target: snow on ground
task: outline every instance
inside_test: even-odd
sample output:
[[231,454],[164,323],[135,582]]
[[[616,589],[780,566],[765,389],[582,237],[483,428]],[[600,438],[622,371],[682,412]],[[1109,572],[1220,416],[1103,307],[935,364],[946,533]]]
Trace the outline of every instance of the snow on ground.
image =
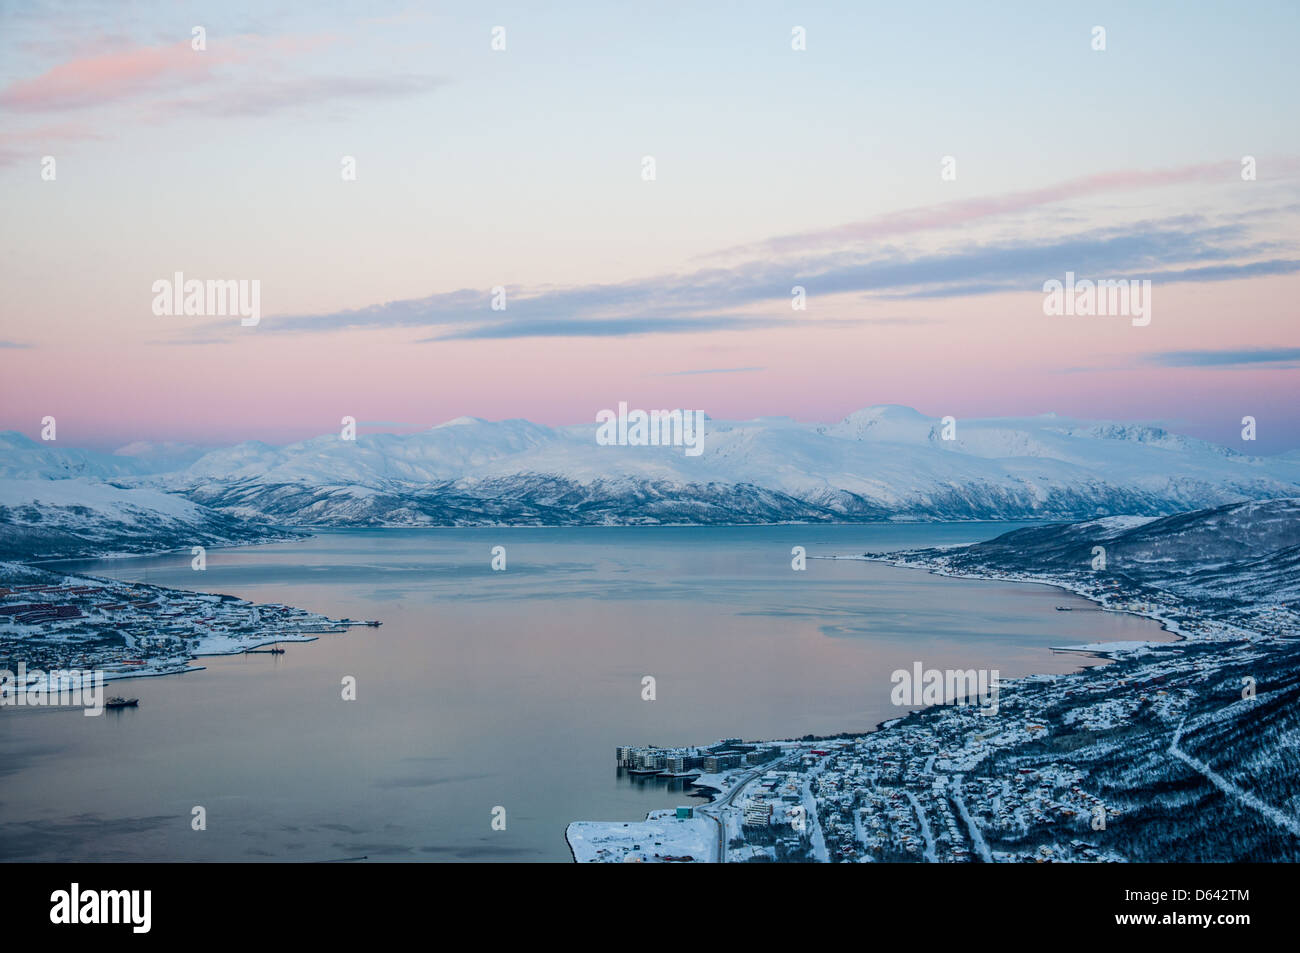
[[1167,644],[1148,641],[1132,640],[1128,641],[1102,642],[1065,646],[1051,646],[1053,650],[1060,651],[1083,652],[1116,656],[1138,656],[1150,653],[1154,647],[1161,646]]
[[[100,518],[124,521],[123,513],[139,514],[158,513],[184,522],[198,523],[203,521],[203,509],[183,497],[150,488],[123,488],[82,478],[61,480],[23,479],[0,479],[0,506],[19,507],[35,504],[62,508],[75,507],[93,509]],[[87,514],[78,511],[75,518],[84,521]]]
[[[738,773],[734,770],[719,774],[700,774],[693,782],[692,792],[706,793],[715,799],[721,794],[725,795]],[[704,787],[709,790],[700,792]]]
[[809,828],[809,834],[813,856],[816,861],[822,863],[830,863],[830,857],[818,816],[816,800],[812,792],[812,784],[825,768],[825,758],[817,766],[805,774],[801,788],[801,803],[805,810],[806,822]]
[[711,862],[715,855],[717,828],[712,820],[699,816],[687,819],[676,819],[674,809],[651,811],[644,822],[572,822],[566,830],[566,839],[578,863],[601,862],[609,863],[628,862],[658,863],[686,859],[696,862]]
[[316,636],[278,634],[262,636],[234,636],[213,634],[203,636],[190,642],[192,656],[211,656],[239,654],[251,649],[278,643],[305,642],[316,641]]
[[1136,696],[1110,699],[1091,705],[1071,709],[1065,713],[1062,720],[1065,725],[1076,725],[1089,731],[1104,731],[1127,724],[1141,704],[1141,700]]

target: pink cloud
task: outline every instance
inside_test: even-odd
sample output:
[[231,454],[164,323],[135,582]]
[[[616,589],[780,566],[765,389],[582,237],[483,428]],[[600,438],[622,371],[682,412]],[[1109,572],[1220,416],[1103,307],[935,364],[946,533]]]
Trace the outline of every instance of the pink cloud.
[[40,155],[49,154],[53,146],[80,141],[104,139],[102,135],[87,126],[73,123],[52,123],[29,129],[13,131],[0,131],[0,166],[8,165]]
[[212,50],[195,51],[187,40],[167,46],[138,47],[75,59],[57,65],[40,76],[12,83],[0,93],[0,106],[23,112],[72,109],[112,102],[156,88],[205,79],[217,65],[236,58],[235,53]]
[[[1194,182],[1223,183],[1233,181],[1240,171],[1239,160],[1227,160],[1152,171],[1123,170],[1083,177],[1041,188],[1007,193],[1001,195],[906,209],[835,227],[780,236],[751,245],[733,247],[705,257],[727,256],[742,252],[762,251],[789,253],[956,226],[1093,195]],[[1298,164],[1294,158],[1271,163],[1279,174],[1294,175]]]
[[[418,94],[445,85],[441,78],[401,74],[376,77],[325,75],[283,77],[287,59],[308,56],[343,39],[335,34],[321,33],[270,37],[245,35],[210,38],[207,50],[193,50],[188,39],[168,46],[135,47],[73,58],[33,78],[17,81],[0,91],[0,107],[31,114],[69,110],[133,99],[142,101],[143,109],[135,115],[138,121],[163,121],[201,109],[208,116],[257,116],[294,107]],[[4,149],[9,139],[15,144],[40,140],[40,129],[0,137],[0,165],[15,157],[14,149]],[[218,71],[218,67],[239,63],[242,75]],[[92,134],[68,138],[103,138]]]

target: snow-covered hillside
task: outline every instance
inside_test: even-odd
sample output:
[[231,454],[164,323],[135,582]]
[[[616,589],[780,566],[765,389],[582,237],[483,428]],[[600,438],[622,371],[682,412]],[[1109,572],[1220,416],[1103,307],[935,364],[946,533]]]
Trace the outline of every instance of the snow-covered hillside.
[[147,552],[282,538],[287,534],[260,523],[252,523],[204,507],[178,495],[153,488],[127,488],[79,477],[68,479],[0,479],[0,559],[46,559],[132,552]]
[[134,442],[111,453],[62,447],[58,442],[37,442],[20,433],[7,431],[0,433],[0,478],[31,479],[59,479],[77,477],[105,480],[174,471],[190,465],[204,454],[202,448],[187,444]]
[[944,439],[943,421],[904,407],[885,405],[857,411],[836,424],[805,424],[785,418],[705,422],[702,455],[691,456],[680,446],[601,446],[592,424],[553,428],[521,420],[492,422],[466,417],[408,436],[361,433],[354,442],[332,433],[281,448],[253,441],[213,451],[167,473],[159,462],[167,455],[87,454],[52,450],[0,434],[0,476],[58,478],[74,474],[163,489],[232,516],[296,525],[398,525],[699,523],[1030,518],[1073,520],[1116,514],[1159,515],[1249,500],[1300,495],[1300,456],[1257,457],[1143,425],[1079,422],[1050,415],[1020,419],[957,420],[954,439]]
[[350,442],[332,434],[282,448],[252,442],[209,453],[188,468],[160,477],[160,484],[213,507],[295,523],[436,525],[505,522],[533,524],[667,522],[694,523],[902,519],[1084,518],[1115,513],[1156,515],[1245,500],[1300,494],[1300,459],[1251,456],[1152,427],[1078,422],[1054,417],[957,421],[955,439],[944,440],[942,422],[905,407],[881,406],[858,411],[834,425],[804,424],[780,417],[742,422],[707,421],[701,456],[688,456],[680,446],[598,446],[595,425],[549,428],[518,419],[494,423],[466,417],[410,436],[362,435]]
[[1194,605],[1228,599],[1237,603],[1300,604],[1300,498],[1240,503],[1157,518],[1114,517],[1072,524],[1024,528],[985,542],[941,553],[946,568],[962,571],[988,571],[1074,575],[1090,573],[1096,546],[1105,548],[1106,570],[1129,583],[1171,593]]

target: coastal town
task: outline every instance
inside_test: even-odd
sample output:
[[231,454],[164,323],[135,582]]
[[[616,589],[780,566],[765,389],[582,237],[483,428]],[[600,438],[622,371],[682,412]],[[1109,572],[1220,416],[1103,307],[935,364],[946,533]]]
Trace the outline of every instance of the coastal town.
[[[1218,653],[1193,653],[1156,646],[1147,651],[1130,647],[1116,651],[1116,664],[1067,675],[1033,676],[1004,683],[999,714],[991,719],[969,704],[935,706],[886,723],[866,735],[753,744],[751,754],[719,758],[714,747],[701,749],[712,772],[690,775],[692,796],[711,798],[709,803],[653,814],[643,823],[572,824],[566,836],[578,862],[749,861],[818,862],[1013,862],[1120,861],[1128,859],[1114,834],[1138,798],[1119,796],[1102,780],[1122,753],[1122,740],[1135,720],[1155,721],[1172,733],[1190,715],[1197,686],[1220,675],[1227,660]],[[673,764],[677,749],[619,748],[641,764]],[[1221,708],[1250,704],[1225,693]],[[1249,653],[1233,652],[1234,663],[1249,665]],[[1078,746],[1073,757],[1058,752]]]
[[1085,571],[1048,573],[1036,570],[1019,570],[987,566],[973,572],[955,568],[949,560],[936,555],[883,554],[839,558],[886,562],[894,566],[927,570],[938,575],[986,580],[1047,585],[1071,592],[1095,603],[1098,610],[1129,613],[1159,621],[1169,632],[1198,642],[1255,640],[1280,631],[1300,631],[1300,603],[1264,599],[1230,603],[1217,601],[1211,606],[1186,596],[1146,586],[1134,586],[1107,574]]
[[[321,634],[338,633],[357,625],[378,626],[380,622],[336,619],[281,604],[255,604],[227,595],[210,594],[81,575],[70,575],[13,563],[0,563],[0,670],[12,677],[0,686],[0,697],[29,688],[47,673],[66,671],[101,671],[105,680],[172,674],[191,670],[194,658],[260,650],[281,643],[312,641]],[[19,686],[13,675],[21,666],[29,681]]]
[[[618,747],[617,770],[686,779],[693,804],[652,812],[644,822],[577,822],[565,834],[577,862],[1118,862],[1204,856],[1247,859],[1261,854],[1300,859],[1300,818],[1285,808],[1300,796],[1286,775],[1260,776],[1253,766],[1292,756],[1297,731],[1294,701],[1300,689],[1300,606],[1290,589],[1269,589],[1232,601],[1184,588],[1178,593],[1115,574],[956,564],[947,554],[858,555],[942,574],[1054,585],[1091,599],[1099,611],[1132,612],[1161,622],[1179,641],[1107,643],[1059,647],[1105,659],[1106,663],[1071,673],[1003,680],[995,715],[974,704],[937,704],[902,715],[865,734],[744,744],[732,738],[704,748]],[[1172,848],[1165,833],[1175,821],[1185,833]]]

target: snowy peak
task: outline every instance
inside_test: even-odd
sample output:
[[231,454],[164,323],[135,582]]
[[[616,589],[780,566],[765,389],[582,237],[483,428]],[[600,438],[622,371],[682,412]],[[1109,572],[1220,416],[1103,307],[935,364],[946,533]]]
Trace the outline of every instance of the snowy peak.
[[931,432],[940,422],[938,418],[930,418],[913,409],[899,405],[877,405],[853,412],[836,424],[818,428],[819,432],[834,437],[859,441],[868,440],[903,443],[923,443],[928,440]]
[[422,432],[405,435],[356,433],[355,439],[343,439],[340,434],[323,435],[281,448],[253,441],[205,455],[189,467],[166,478],[167,485],[181,486],[210,481],[234,481],[255,479],[267,483],[292,483],[323,486],[354,484],[380,486],[390,482],[440,482],[538,448],[554,438],[553,430],[522,420],[491,422],[464,416]]
[[191,463],[202,455],[202,449],[190,445],[169,443],[153,444],[137,442],[110,453],[66,447],[59,441],[35,441],[18,432],[0,432],[0,478],[27,479],[64,479],[82,477],[105,480],[175,471]]
[[1300,454],[1255,458],[1147,425],[1081,422],[1045,417],[946,420],[897,405],[877,405],[853,412],[836,424],[808,424],[777,416],[738,422],[706,420],[701,453],[687,455],[682,445],[603,445],[597,442],[595,421],[555,429],[519,419],[493,422],[467,416],[411,434],[366,433],[362,424],[353,440],[334,432],[281,447],[253,441],[214,451],[169,472],[156,472],[169,447],[115,455],[41,447],[23,438],[0,452],[0,477],[56,479],[79,477],[160,488],[239,516],[290,524],[377,525],[628,523],[642,522],[725,523],[899,519],[1085,519],[1117,515],[1155,516],[1246,501],[1300,495]]
[[1201,440],[1171,433],[1160,427],[1138,424],[1100,423],[1071,431],[1070,434],[1102,440],[1135,443],[1167,450],[1205,452],[1227,456],[1238,455],[1236,451]]
[[1300,459],[1247,457],[1143,425],[1078,423],[1049,415],[1027,418],[959,419],[949,422],[898,405],[877,405],[854,412],[835,425],[804,424],[782,417],[737,422],[708,420],[701,455],[688,456],[677,446],[604,446],[596,443],[594,423],[552,429],[522,420],[492,422],[465,417],[414,435],[359,435],[354,442],[328,435],[283,448],[260,448],[236,461],[212,454],[164,482],[204,503],[288,522],[432,525],[491,522],[555,523],[748,522],[883,519],[1074,519],[1122,514],[1155,516],[1194,508],[1300,494]]
[[0,452],[7,451],[23,451],[40,449],[40,444],[17,431],[0,431]]

